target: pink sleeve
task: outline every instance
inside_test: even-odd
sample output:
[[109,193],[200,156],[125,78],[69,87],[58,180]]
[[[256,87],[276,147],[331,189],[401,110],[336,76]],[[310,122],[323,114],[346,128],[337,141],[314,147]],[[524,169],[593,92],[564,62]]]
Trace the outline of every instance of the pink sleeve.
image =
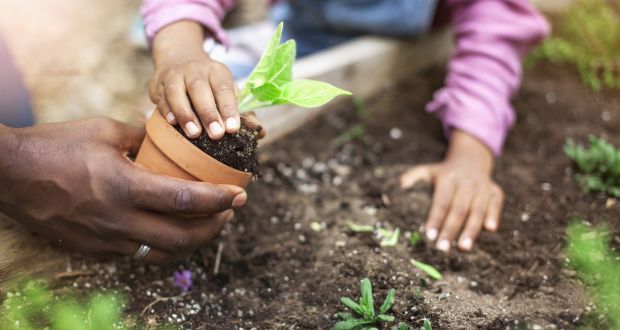
[[446,0],[446,4],[452,15],[452,22],[455,33],[455,50],[449,62],[445,86],[435,93],[433,100],[427,104],[427,111],[434,113],[442,122],[447,136],[455,128],[471,134],[486,144],[495,155],[500,155],[508,131],[515,121],[515,112],[510,103],[510,99],[519,86],[522,73],[522,61],[528,49],[546,37],[550,31],[549,25],[543,16],[526,0]]
[[190,20],[195,21],[203,25],[217,41],[228,46],[228,39],[221,24],[221,21],[227,12],[232,9],[235,4],[236,0],[144,0],[141,9],[142,17],[148,39],[150,44],[156,33],[164,27],[172,23],[183,20]]

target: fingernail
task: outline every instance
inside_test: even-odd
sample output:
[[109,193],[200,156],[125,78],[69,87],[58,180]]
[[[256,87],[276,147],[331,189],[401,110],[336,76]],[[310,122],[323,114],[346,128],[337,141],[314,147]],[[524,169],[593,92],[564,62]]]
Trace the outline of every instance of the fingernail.
[[433,241],[437,238],[437,234],[438,234],[437,230],[434,228],[430,228],[426,230],[426,235],[428,239],[428,240]]
[[226,120],[226,129],[230,130],[238,128],[238,122],[236,118],[231,117]]
[[443,239],[439,241],[437,245],[437,249],[444,252],[448,252],[450,248],[450,241],[445,239]]
[[492,231],[498,230],[497,229],[497,222],[494,220],[487,220],[486,224],[487,230]]
[[462,238],[459,244],[462,249],[467,251],[471,250],[473,244],[473,240],[469,237]]
[[246,203],[247,199],[247,194],[245,191],[241,193],[236,195],[234,198],[232,202],[232,207],[238,207],[242,206]]
[[190,136],[194,136],[198,134],[199,134],[199,129],[196,124],[195,124],[192,122],[188,122],[186,125],[186,130],[188,135]]
[[176,119],[173,113],[171,112],[169,112],[166,114],[166,118],[169,124],[174,125],[176,123]]
[[218,122],[213,122],[209,125],[209,129],[211,133],[213,136],[217,136],[223,133],[223,130],[221,126]]

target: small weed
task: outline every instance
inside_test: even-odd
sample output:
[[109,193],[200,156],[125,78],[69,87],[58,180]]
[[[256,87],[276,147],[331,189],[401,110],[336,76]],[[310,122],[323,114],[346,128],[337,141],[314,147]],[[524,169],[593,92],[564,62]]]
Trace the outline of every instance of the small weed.
[[388,230],[383,228],[378,228],[378,236],[380,239],[380,246],[385,247],[392,247],[397,245],[400,234],[400,230],[401,229],[397,228],[393,231]]
[[355,313],[337,313],[342,321],[335,324],[333,330],[369,329],[373,328],[372,326],[382,322],[391,322],[395,320],[395,316],[386,315],[393,305],[395,297],[395,289],[390,289],[383,303],[380,307],[378,313],[375,312],[371,281],[367,278],[363,278],[360,283],[360,298],[358,303],[347,297],[342,297],[340,302]]
[[418,245],[421,241],[421,237],[420,233],[416,231],[417,232],[413,232],[410,236],[409,242],[412,247],[414,247]]
[[579,144],[576,144],[572,139],[568,139],[564,147],[565,154],[574,161],[581,172],[577,177],[582,187],[588,191],[598,191],[603,192],[613,197],[620,197],[620,149],[617,149],[612,145],[603,139],[594,136],[590,136],[590,146],[586,148]]
[[365,225],[353,223],[354,222],[349,221],[347,224],[349,228],[350,229],[354,232],[361,233],[367,232],[370,233],[374,232],[375,228],[373,226],[369,225]]
[[443,275],[435,268],[432,266],[416,260],[411,258],[410,262],[416,267],[424,272],[430,277],[436,280],[440,280],[443,279]]
[[577,0],[562,19],[562,25],[557,29],[558,33],[546,41],[534,53],[534,58],[545,58],[554,63],[566,63],[575,65],[583,82],[598,91],[604,86],[615,88],[620,88],[620,60],[617,56],[620,52],[620,20],[615,9],[610,5],[611,1],[603,0]]
[[607,317],[608,329],[620,330],[620,276],[620,255],[609,250],[610,232],[604,227],[592,229],[585,226],[582,221],[575,218],[567,230],[569,243],[566,252],[570,265],[577,271],[595,300],[597,306]]

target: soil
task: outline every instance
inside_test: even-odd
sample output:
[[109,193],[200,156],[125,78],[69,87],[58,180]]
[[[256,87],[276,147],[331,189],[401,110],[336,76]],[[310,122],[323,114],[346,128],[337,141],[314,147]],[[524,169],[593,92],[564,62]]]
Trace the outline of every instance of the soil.
[[[259,175],[259,164],[256,155],[256,151],[258,147],[258,131],[242,127],[236,134],[226,134],[219,140],[213,140],[209,138],[204,129],[199,137],[195,139],[187,139],[193,144],[210,156],[223,163],[238,170],[251,173],[255,175]],[[175,126],[178,132],[185,136],[180,126]]]
[[[426,316],[436,329],[572,328],[581,325],[594,308],[563,254],[566,227],[572,217],[581,217],[594,224],[611,220],[615,247],[620,246],[620,203],[604,195],[584,193],[574,179],[573,166],[561,151],[567,136],[585,142],[589,134],[601,135],[616,145],[620,144],[620,92],[595,93],[582,86],[574,70],[542,64],[526,73],[524,85],[514,102],[519,118],[495,170],[495,178],[507,193],[502,225],[496,234],[483,233],[473,253],[440,253],[424,242],[412,248],[406,238],[423,223],[431,201],[431,187],[423,184],[403,193],[396,185],[399,174],[410,165],[440,161],[447,147],[439,123],[422,109],[443,80],[444,71],[434,68],[396,86],[389,86],[366,104],[370,115],[362,116],[347,102],[288,137],[262,150],[260,157],[264,178],[248,187],[249,201],[217,241],[177,265],[150,266],[128,261],[92,261],[74,257],[72,268],[92,270],[96,275],[62,280],[57,285],[73,286],[86,292],[102,288],[127,294],[129,313],[137,315],[158,296],[175,297],[147,308],[142,319],[149,324],[172,323],[190,329],[329,329],[336,321],[335,313],[345,310],[338,300],[343,296],[358,298],[358,281],[366,276],[372,280],[376,301],[382,300],[390,288],[397,289],[393,316],[418,328]],[[404,230],[398,246],[382,249],[372,235],[349,231],[346,221]],[[194,274],[194,287],[184,296],[171,285],[173,271],[189,268]],[[327,147],[340,133],[362,122],[366,134],[335,149]],[[435,266],[445,275],[442,281],[432,281],[410,264],[411,257]],[[215,262],[219,246],[222,253],[219,265]]]

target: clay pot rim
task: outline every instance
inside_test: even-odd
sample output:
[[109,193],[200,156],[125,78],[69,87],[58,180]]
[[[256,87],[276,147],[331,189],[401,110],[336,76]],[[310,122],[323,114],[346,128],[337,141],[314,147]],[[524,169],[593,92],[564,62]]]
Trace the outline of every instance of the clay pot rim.
[[166,121],[159,111],[155,111],[146,124],[146,130],[148,135],[154,144],[169,158],[181,168],[200,180],[208,182],[210,177],[205,177],[203,173],[218,171],[222,176],[241,177],[248,183],[254,174],[238,170],[227,165],[207,154],[191,143],[186,137],[181,134],[171,125]]

